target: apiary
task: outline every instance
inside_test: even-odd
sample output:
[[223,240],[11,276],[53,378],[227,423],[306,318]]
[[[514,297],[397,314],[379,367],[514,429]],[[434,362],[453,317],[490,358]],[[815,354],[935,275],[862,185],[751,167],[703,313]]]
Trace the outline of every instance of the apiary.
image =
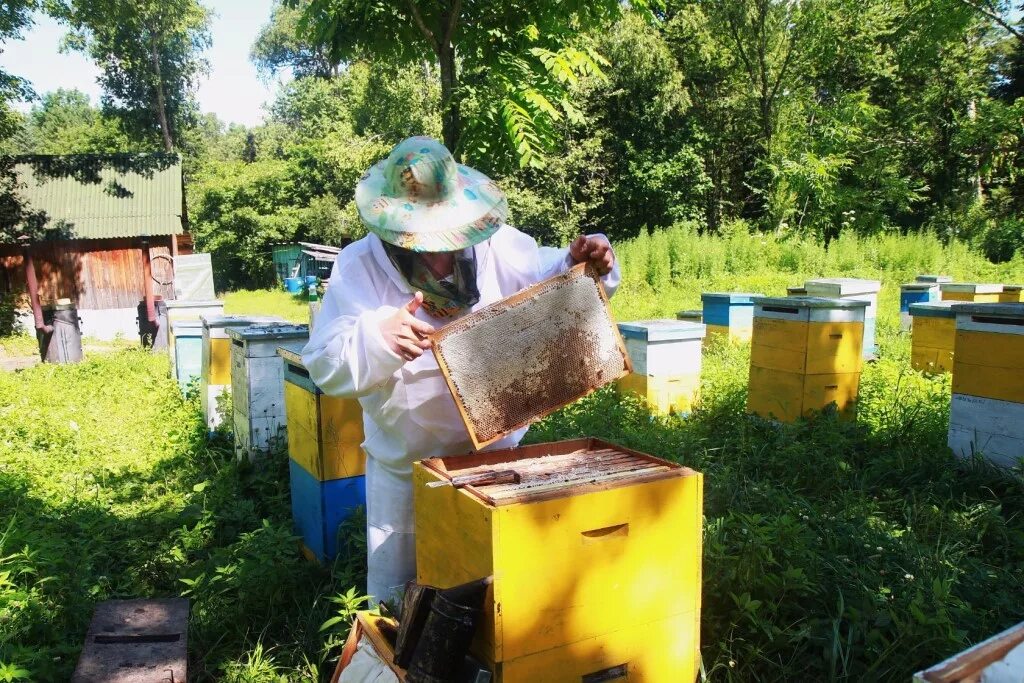
[[952,301],[982,303],[998,303],[1003,290],[1003,285],[988,283],[944,283],[940,285],[942,301]]
[[900,312],[901,330],[910,331],[913,322],[909,307],[913,304],[939,301],[940,297],[939,285],[935,284],[915,282],[901,285],[900,298]]
[[212,431],[220,424],[221,418],[218,408],[218,401],[223,394],[230,394],[231,386],[231,344],[226,330],[233,327],[245,327],[258,324],[286,323],[281,318],[258,316],[203,315],[201,318],[202,326],[201,388],[200,392],[201,406],[208,430]]
[[336,556],[338,526],[357,508],[365,505],[365,454],[362,449],[364,434],[361,408],[357,399],[341,398],[325,395],[312,380],[302,361],[300,353],[290,347],[279,347],[277,351],[284,363],[284,390],[293,520],[307,555],[324,563]]
[[541,681],[694,681],[699,664],[699,620],[701,585],[702,475],[688,468],[595,439],[580,439],[511,449],[420,461],[413,466],[413,492],[418,583],[446,588],[493,575],[472,652],[493,670],[496,683],[523,683]]
[[952,308],[955,302],[932,302],[911,304],[909,311],[914,320],[911,333],[911,363],[913,368],[922,372],[937,373],[952,372],[956,332],[956,316]]
[[723,336],[731,340],[740,341],[750,341],[753,319],[753,298],[763,295],[756,293],[720,293],[706,292],[701,295],[703,306],[703,322],[706,327],[706,340],[710,341],[715,335]]
[[787,422],[811,415],[834,403],[842,416],[853,418],[863,360],[864,318],[869,302],[849,299],[828,299],[813,297],[755,298],[754,320],[747,408],[749,412]]
[[691,309],[689,310],[681,310],[677,312],[676,317],[677,320],[693,323],[703,323],[703,311],[699,309]]
[[849,278],[823,278],[807,281],[805,285],[808,296],[857,301],[863,301],[868,303],[864,316],[863,357],[867,359],[874,358],[876,351],[875,339],[876,335],[877,301],[881,285],[880,281]]
[[698,396],[700,386],[701,354],[705,330],[703,324],[668,320],[650,320],[618,324],[618,328],[632,363],[633,371],[618,380],[618,390],[636,395],[646,402],[654,413],[662,415],[689,413]]
[[916,282],[937,284],[953,282],[952,276],[937,274],[920,274],[915,277]]
[[948,446],[961,458],[980,452],[997,465],[1012,466],[1024,455],[1024,304],[961,304],[953,306],[956,317],[956,333]]
[[999,301],[1002,303],[1018,303],[1022,302],[1022,290],[1024,286],[1020,285],[1004,285]]
[[236,457],[252,459],[276,447],[285,447],[287,435],[287,424],[284,401],[284,363],[276,351],[280,345],[298,353],[308,340],[308,325],[266,324],[247,327],[228,327],[228,335],[231,341],[231,377],[235,449]]
[[479,449],[630,372],[631,365],[622,340],[612,319],[604,290],[596,275],[582,264],[446,325],[431,336],[433,352],[461,415],[474,447]]
[[183,393],[193,378],[200,376],[202,365],[202,354],[203,326],[201,320],[181,320],[171,323],[171,347],[172,369],[174,375]]

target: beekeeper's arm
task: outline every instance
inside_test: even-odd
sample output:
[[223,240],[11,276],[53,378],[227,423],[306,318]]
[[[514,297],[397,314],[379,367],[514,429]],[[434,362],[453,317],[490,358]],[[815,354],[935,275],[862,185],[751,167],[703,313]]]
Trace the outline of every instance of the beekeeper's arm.
[[334,266],[327,291],[312,336],[303,351],[303,361],[312,380],[328,395],[354,397],[370,393],[384,385],[405,361],[419,356],[430,344],[423,337],[434,330],[430,325],[415,318],[413,314],[422,301],[422,295],[412,298],[406,305],[399,308],[381,305],[362,261],[343,250]]
[[494,236],[499,243],[497,247],[505,255],[511,257],[511,268],[527,280],[519,286],[527,286],[558,274],[583,261],[590,261],[600,275],[606,292],[610,298],[620,284],[620,271],[618,261],[606,236],[600,233],[578,237],[568,248],[539,247],[531,237],[513,228],[506,226]]

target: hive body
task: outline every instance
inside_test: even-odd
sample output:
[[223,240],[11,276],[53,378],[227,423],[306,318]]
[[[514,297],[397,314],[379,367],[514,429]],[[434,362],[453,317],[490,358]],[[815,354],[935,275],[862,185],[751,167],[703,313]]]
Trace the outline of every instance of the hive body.
[[944,283],[940,285],[942,301],[949,301],[984,303],[999,303],[1003,290],[1003,285],[986,283]]
[[966,457],[979,452],[997,465],[1012,466],[1024,455],[1024,303],[983,305],[965,304],[953,306],[956,317],[956,334],[948,444],[957,456]]
[[203,331],[202,321],[198,320],[184,320],[171,323],[171,344],[172,372],[183,392],[191,380],[201,375],[202,363]]
[[747,411],[788,423],[822,410],[834,402],[841,416],[853,418],[863,360],[864,318],[867,302],[806,297],[756,298]]
[[362,449],[363,433],[362,412],[358,400],[326,396],[311,380],[299,353],[287,347],[278,347],[278,353],[284,360],[284,397],[287,420],[287,438],[290,461],[290,479],[293,519],[307,555],[322,562],[332,559],[337,554],[337,534],[339,525],[357,508],[365,505],[365,454]]
[[916,282],[901,285],[900,300],[900,312],[901,330],[910,331],[912,324],[912,317],[910,313],[910,305],[918,303],[926,303],[940,300],[940,292],[939,285],[935,283],[924,283]]
[[857,301],[862,301],[868,304],[864,312],[863,356],[866,360],[873,358],[876,352],[876,334],[877,300],[881,285],[880,281],[849,278],[824,278],[807,281],[805,285],[808,296]]
[[911,304],[909,312],[913,319],[911,338],[911,363],[913,368],[922,372],[937,373],[952,372],[956,333],[956,316],[952,308],[955,302],[934,302]]
[[[545,680],[693,681],[698,671],[702,481],[700,473],[594,440],[577,440],[461,457],[416,462],[413,476],[418,582],[445,588],[493,574],[494,578],[473,652],[494,669],[498,683],[522,683]],[[575,486],[540,486],[535,494],[521,494],[522,485],[456,489],[449,485],[431,489],[425,485],[477,467],[523,471],[523,482],[543,480],[547,475],[543,464],[528,475],[533,464],[580,452],[583,461],[597,462]],[[508,498],[491,498],[493,488],[512,489]]]
[[218,410],[218,402],[222,395],[226,394],[230,395],[231,385],[231,344],[226,330],[233,327],[245,327],[257,324],[285,323],[281,319],[273,317],[246,316],[205,315],[200,318],[203,326],[202,334],[201,383],[200,393],[201,407],[208,430],[213,431],[221,422],[221,416]]
[[703,322],[706,327],[706,340],[709,341],[717,336],[725,337],[731,340],[745,342],[750,340],[753,321],[753,298],[762,295],[755,293],[738,293],[706,292],[701,295],[703,306]]
[[308,325],[281,325],[263,325],[241,328],[229,328],[228,333],[231,343],[231,375],[235,452],[237,457],[253,459],[273,449],[286,446],[287,424],[284,400],[284,379],[283,362],[276,349],[281,346],[298,353],[308,340]]
[[705,335],[705,328],[702,324],[665,319],[624,323],[619,324],[619,330],[632,363],[633,371],[618,381],[618,389],[638,396],[647,403],[653,412],[663,415],[688,413],[699,396],[702,342]]
[[1023,301],[1022,296],[1022,291],[1024,291],[1024,286],[1020,285],[1004,285],[999,300],[1002,303],[1019,303]]

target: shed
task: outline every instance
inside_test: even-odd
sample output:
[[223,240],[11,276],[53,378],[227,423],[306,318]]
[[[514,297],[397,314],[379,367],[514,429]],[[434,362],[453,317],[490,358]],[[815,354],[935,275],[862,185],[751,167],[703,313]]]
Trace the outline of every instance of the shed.
[[0,244],[0,295],[19,294],[27,289],[25,258],[28,249],[39,284],[39,299],[42,304],[70,297],[78,307],[83,334],[101,338],[138,335],[138,305],[148,292],[165,299],[174,299],[174,257],[192,252],[191,238],[187,234],[181,161],[176,155],[158,154],[112,155],[29,155],[16,157],[13,168],[19,182],[18,192],[26,209],[43,220],[47,238],[25,246],[18,244]]
[[295,277],[304,278],[311,275],[325,281],[329,279],[335,259],[340,251],[340,247],[304,242],[289,242],[272,245],[272,260],[277,281],[282,283],[286,277]]

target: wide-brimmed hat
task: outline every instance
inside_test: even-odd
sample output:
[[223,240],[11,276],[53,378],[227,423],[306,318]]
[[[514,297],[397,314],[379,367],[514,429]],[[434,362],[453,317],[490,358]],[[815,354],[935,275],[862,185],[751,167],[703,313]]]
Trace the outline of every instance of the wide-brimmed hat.
[[356,187],[355,200],[361,219],[368,229],[387,242],[413,251],[428,252],[444,252],[461,250],[487,239],[501,227],[509,214],[506,196],[489,177],[467,166],[457,164],[448,149],[437,140],[427,137],[411,137],[399,143],[385,159],[372,166],[363,176]]

